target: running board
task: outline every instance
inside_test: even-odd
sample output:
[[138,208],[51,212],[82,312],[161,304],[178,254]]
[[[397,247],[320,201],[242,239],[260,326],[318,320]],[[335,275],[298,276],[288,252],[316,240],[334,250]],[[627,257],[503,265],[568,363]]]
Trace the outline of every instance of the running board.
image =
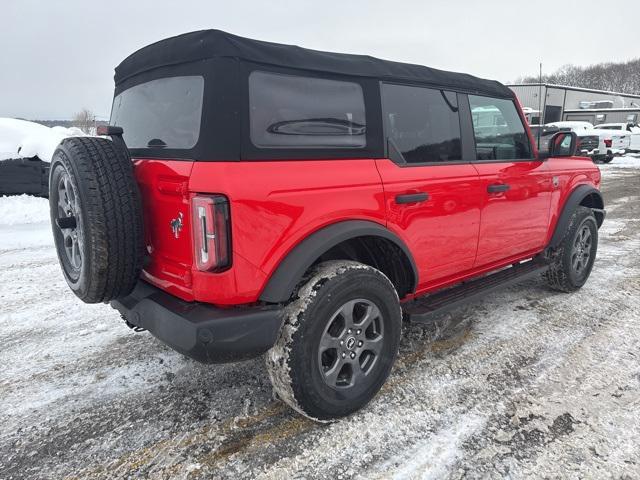
[[413,323],[428,323],[434,316],[442,314],[482,297],[489,293],[542,273],[548,269],[548,265],[536,260],[520,263],[492,274],[468,281],[442,291],[420,297],[415,300],[404,303],[401,308]]

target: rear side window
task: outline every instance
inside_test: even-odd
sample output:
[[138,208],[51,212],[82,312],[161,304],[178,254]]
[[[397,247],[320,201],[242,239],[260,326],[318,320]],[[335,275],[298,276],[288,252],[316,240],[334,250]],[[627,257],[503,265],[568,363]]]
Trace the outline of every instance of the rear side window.
[[435,89],[391,84],[382,84],[382,100],[386,135],[391,143],[402,155],[407,163],[445,162],[461,160],[461,141],[457,97],[455,93]]
[[513,101],[505,99],[497,99],[488,97],[469,95],[469,99],[473,122],[476,144],[477,160],[507,160],[532,159],[532,153],[529,138]]
[[197,143],[199,138],[203,103],[204,81],[203,76],[179,76],[157,79],[134,86],[124,91],[115,97],[112,108],[110,124],[124,128],[124,140],[130,149],[192,149]]
[[252,143],[258,148],[361,148],[366,146],[366,128],[364,98],[361,86],[357,83],[281,74],[258,71],[253,71],[249,77],[250,135]]

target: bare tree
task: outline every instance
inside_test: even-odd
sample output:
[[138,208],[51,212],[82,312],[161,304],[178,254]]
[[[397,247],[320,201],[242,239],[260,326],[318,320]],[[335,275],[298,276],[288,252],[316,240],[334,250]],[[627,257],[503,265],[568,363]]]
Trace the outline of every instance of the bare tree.
[[[553,73],[543,76],[543,82],[547,83],[603,90],[616,91],[631,94],[640,94],[640,58],[620,63],[604,63],[582,67],[571,65],[565,65]],[[517,83],[538,83],[538,76],[525,76],[518,79]]]
[[76,113],[73,118],[73,125],[81,130],[86,134],[90,134],[94,133],[95,125],[95,116],[92,111],[84,107],[80,112]]

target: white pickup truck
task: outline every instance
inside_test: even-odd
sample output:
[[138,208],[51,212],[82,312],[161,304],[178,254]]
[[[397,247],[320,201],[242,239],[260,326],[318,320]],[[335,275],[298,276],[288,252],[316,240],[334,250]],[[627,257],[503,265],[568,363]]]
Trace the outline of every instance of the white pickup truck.
[[[602,129],[595,127],[589,122],[575,121],[565,121],[563,122],[555,122],[544,126],[547,128],[557,128],[561,130],[569,130],[573,131],[577,134],[579,142],[578,151],[591,158],[595,161],[601,161],[605,163],[611,162],[614,157],[623,155],[630,150],[631,132],[612,129]],[[595,137],[598,138],[597,148],[594,148]]]
[[609,123],[605,124],[599,124],[594,128],[601,130],[614,131],[625,135],[629,137],[630,143],[629,141],[628,151],[635,153],[640,152],[640,126],[633,123]]

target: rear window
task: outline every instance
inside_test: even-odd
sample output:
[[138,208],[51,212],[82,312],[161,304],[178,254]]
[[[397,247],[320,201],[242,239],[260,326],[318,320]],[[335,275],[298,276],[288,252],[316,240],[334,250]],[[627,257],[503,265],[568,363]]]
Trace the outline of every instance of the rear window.
[[252,144],[260,148],[361,148],[366,146],[366,128],[364,98],[361,86],[357,83],[316,78],[255,71],[249,75],[250,134]]
[[128,147],[132,149],[191,149],[197,144],[200,132],[204,86],[203,76],[178,76],[153,80],[127,89],[115,97],[112,109],[110,124],[122,127],[124,131],[124,139]]

